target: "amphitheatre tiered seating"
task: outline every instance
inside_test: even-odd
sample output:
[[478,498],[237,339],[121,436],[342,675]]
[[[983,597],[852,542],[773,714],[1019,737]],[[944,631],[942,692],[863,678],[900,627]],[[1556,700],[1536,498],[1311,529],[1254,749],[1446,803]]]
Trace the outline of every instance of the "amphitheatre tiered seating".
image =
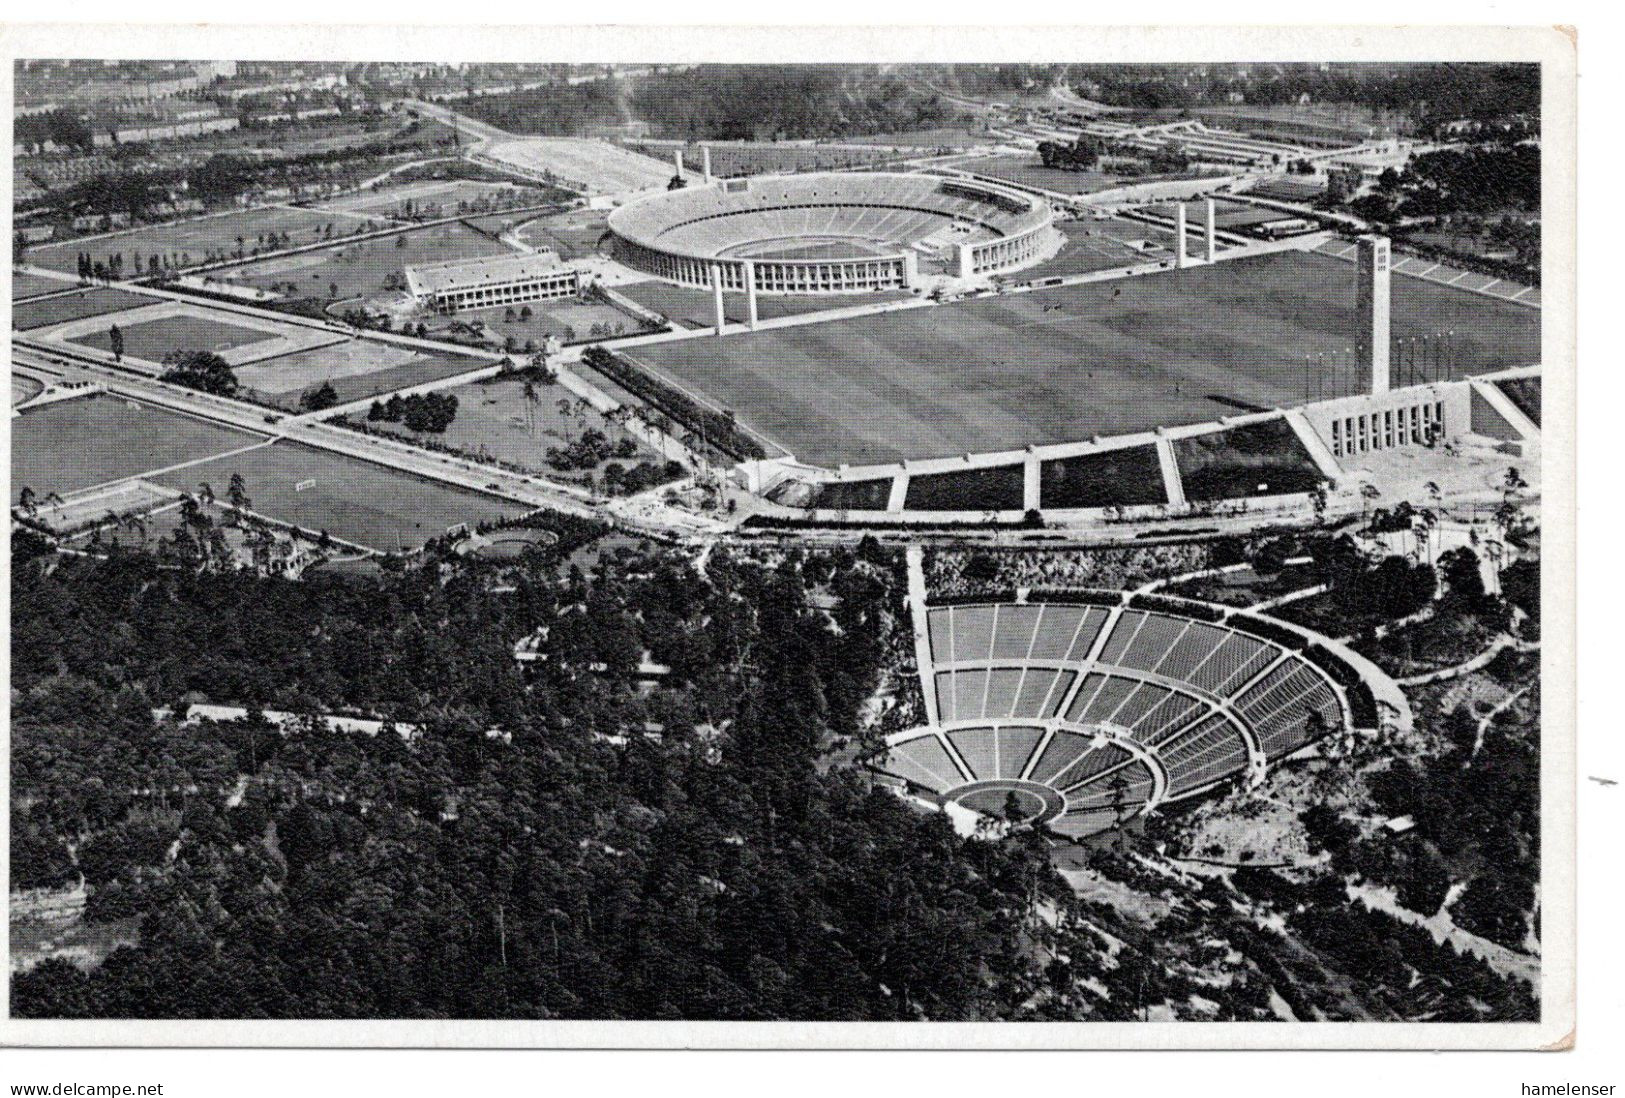
[[1220,609],[1198,605],[1180,614],[1176,600],[1155,600],[1156,609],[1069,603],[1047,595],[1048,602],[963,602],[926,611],[929,665],[921,669],[932,689],[937,724],[893,737],[881,768],[937,796],[957,801],[966,787],[974,787],[974,807],[989,804],[988,782],[1047,793],[1045,825],[1062,835],[1083,836],[1168,799],[1188,796],[1258,769],[1345,725],[1355,696],[1370,692],[1340,657],[1283,625],[1248,615],[1220,622]]

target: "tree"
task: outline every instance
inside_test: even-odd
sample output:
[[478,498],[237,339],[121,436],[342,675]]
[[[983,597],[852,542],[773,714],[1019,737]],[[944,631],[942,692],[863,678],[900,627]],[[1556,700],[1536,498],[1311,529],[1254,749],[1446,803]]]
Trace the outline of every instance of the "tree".
[[164,363],[167,368],[159,380],[219,396],[233,396],[239,388],[231,366],[218,354],[205,351],[177,351],[165,356]]
[[125,346],[124,333],[116,324],[109,326],[109,346],[116,362],[121,362]]

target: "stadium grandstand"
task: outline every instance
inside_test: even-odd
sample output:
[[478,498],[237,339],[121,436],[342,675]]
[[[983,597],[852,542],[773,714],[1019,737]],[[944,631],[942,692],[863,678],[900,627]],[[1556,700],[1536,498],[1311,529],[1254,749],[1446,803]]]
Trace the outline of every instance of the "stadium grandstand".
[[405,275],[410,295],[422,305],[440,312],[449,312],[576,296],[581,290],[580,272],[562,264],[557,254],[546,249],[534,253],[454,260],[405,268]]
[[1042,199],[996,185],[920,175],[853,173],[755,177],[687,188],[647,197],[614,211],[609,218],[617,258],[629,266],[680,285],[758,294],[832,294],[912,288],[923,271],[964,279],[1014,269],[1042,260],[1054,236],[1051,208]]
[[1042,824],[1056,834],[1077,839],[1120,824],[1161,804],[1202,793],[1231,778],[1261,779],[1269,764],[1333,732],[1379,725],[1378,703],[1368,680],[1382,676],[1374,667],[1295,627],[1197,602],[1142,595],[1123,606],[1116,594],[1035,596],[1024,602],[968,602],[927,608],[921,672],[930,724],[889,737],[877,768],[932,798],[1003,818]]

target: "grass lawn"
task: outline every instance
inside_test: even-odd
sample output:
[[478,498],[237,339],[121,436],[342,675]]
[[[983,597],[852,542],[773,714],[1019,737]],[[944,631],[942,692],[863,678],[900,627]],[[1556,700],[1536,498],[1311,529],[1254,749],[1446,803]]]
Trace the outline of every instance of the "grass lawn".
[[[714,305],[712,292],[652,280],[615,287],[617,292],[666,316],[677,325],[693,329],[714,327]],[[915,296],[907,290],[844,295],[758,296],[758,316],[763,319],[809,313],[866,304],[905,299]],[[729,322],[743,324],[746,320],[746,303],[743,293],[724,293],[724,310]]]
[[1147,445],[1131,447],[1042,462],[1040,466],[1040,505],[1045,508],[1090,508],[1167,503],[1167,496],[1155,447]]
[[13,270],[11,274],[11,300],[14,302],[47,293],[70,289],[74,283]]
[[240,384],[250,390],[260,402],[295,409],[302,393],[325,382],[332,383],[341,404],[473,370],[485,364],[483,360],[451,354],[427,353],[373,341],[357,339],[267,359],[233,370]]
[[31,248],[27,259],[32,265],[70,272],[76,271],[76,256],[87,251],[93,259],[105,262],[122,253],[128,275],[138,255],[144,267],[152,254],[167,256],[184,267],[236,254],[238,237],[242,237],[244,254],[273,249],[261,245],[260,238],[268,233],[291,235],[293,245],[308,244],[318,240],[326,225],[333,224],[335,234],[355,231],[365,223],[348,217],[306,209],[271,207],[246,210],[146,227],[92,239],[74,240]]
[[[512,335],[521,349],[529,340],[540,346],[549,334],[567,342],[589,339],[593,325],[608,325],[612,330],[619,325],[622,334],[634,334],[644,329],[640,321],[611,305],[571,298],[562,299],[532,302],[512,307],[514,320],[505,320],[509,307],[501,306],[483,309],[458,311],[454,319],[465,322],[479,321],[485,323],[487,336],[499,342]],[[522,310],[528,307],[531,312],[529,320],[522,317]]]
[[1221,431],[1175,440],[1172,445],[1187,500],[1208,501],[1306,492],[1325,479],[1290,425],[1280,417]]
[[[193,489],[201,480],[218,487],[241,473],[255,511],[315,532],[325,530],[337,537],[380,550],[412,549],[445,532],[450,525],[518,516],[528,510],[523,505],[433,482],[375,464],[292,443],[281,443],[199,465],[158,479],[174,488]],[[296,485],[314,480],[314,485],[298,492]]]
[[809,506],[816,509],[882,511],[886,509],[892,489],[893,478],[886,478],[846,482],[834,481],[821,484]]
[[563,213],[543,215],[521,225],[516,231],[520,239],[538,248],[551,248],[566,260],[594,254],[597,249],[597,243],[607,231],[606,216],[600,211],[571,210]]
[[[234,348],[281,338],[274,332],[237,326],[198,316],[178,315],[121,327],[127,356],[151,362],[162,362],[166,355],[178,350],[223,353]],[[72,338],[71,342],[107,351],[111,349],[110,331],[114,318],[107,329],[101,329]]]
[[878,134],[844,139],[842,143],[863,144],[928,149],[943,148],[964,148],[991,143],[996,139],[984,134],[978,134],[966,129],[954,127],[942,127]]
[[34,378],[14,373],[11,377],[11,396],[13,405],[22,403],[38,395],[44,388],[44,384]]
[[[1330,257],[1290,252],[1123,280],[1075,286],[822,323],[636,348],[634,356],[736,411],[742,420],[806,460],[827,465],[941,456],[1079,439],[1216,419],[1223,414],[1301,402],[1313,391],[1304,356],[1351,347],[1354,319],[1353,267]],[[1424,281],[1398,280],[1393,295],[1394,338],[1455,329],[1460,376],[1539,359],[1539,313]]]
[[[1001,281],[1020,283],[1056,276],[1075,274],[1120,267],[1136,266],[1171,254],[1171,234],[1142,223],[1113,218],[1105,220],[1060,221],[1055,226],[1067,239],[1055,256],[1036,265],[1004,276]],[[1154,241],[1170,249],[1166,252],[1149,254],[1131,246],[1129,241]]]
[[1045,167],[1035,151],[1027,155],[1002,155],[976,158],[952,164],[955,168],[995,178],[1066,194],[1090,193],[1137,181],[1133,178],[1087,170],[1077,171]]
[[94,288],[35,301],[14,304],[12,312],[12,327],[20,331],[56,325],[83,318],[161,303],[164,299],[137,294],[120,289]]
[[[561,386],[534,385],[537,400],[527,408],[522,380],[509,380],[470,383],[443,391],[458,398],[457,416],[443,434],[414,432],[402,424],[367,420],[364,412],[353,417],[369,427],[409,439],[451,446],[470,454],[509,463],[537,473],[559,476],[545,460],[548,447],[564,448],[590,428],[606,434],[612,446],[631,436],[619,427],[607,424],[596,412],[588,410],[581,416],[559,412],[558,400],[574,401],[569,391]],[[659,460],[659,455],[641,444],[635,457],[613,459],[625,467],[641,460]],[[576,471],[569,475],[582,476],[598,469]]]
[[1542,380],[1539,376],[1499,381],[1495,383],[1515,405],[1537,426],[1541,425],[1542,396]]
[[259,436],[105,395],[48,404],[12,419],[12,499],[26,485],[42,496],[53,491],[63,494],[235,449],[261,441]]
[[400,274],[405,266],[512,253],[504,244],[458,223],[449,223],[356,242],[336,242],[332,247],[243,265],[214,275],[221,280],[281,293],[290,297],[341,300],[384,292],[387,277]]

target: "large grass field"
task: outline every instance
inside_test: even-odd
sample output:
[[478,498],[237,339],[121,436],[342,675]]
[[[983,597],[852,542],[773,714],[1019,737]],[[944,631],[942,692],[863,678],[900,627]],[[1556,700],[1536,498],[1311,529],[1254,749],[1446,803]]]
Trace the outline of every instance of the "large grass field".
[[13,302],[48,293],[70,289],[74,283],[14,270],[11,273],[11,298]]
[[243,265],[215,275],[222,280],[285,294],[294,298],[350,299],[383,292],[385,280],[405,267],[457,259],[509,254],[511,250],[499,242],[456,222],[360,241],[335,243],[332,247]]
[[[1354,343],[1354,271],[1349,264],[1318,255],[1290,252],[1186,270],[894,313],[637,348],[635,356],[737,412],[742,420],[807,460],[822,464],[873,462],[1010,448],[1211,420],[1234,411],[1298,403],[1306,397],[1305,355],[1338,351]],[[1416,280],[1394,280],[1393,335],[1398,338],[1454,329],[1457,375],[1539,361],[1539,318],[1537,312]]]
[[[1101,220],[1078,220],[1059,222],[1055,226],[1067,239],[1056,255],[1034,266],[1010,273],[1003,281],[1018,283],[1050,277],[1140,265],[1159,257],[1131,246],[1131,242],[1150,240],[1171,248],[1172,235],[1147,224],[1115,218]],[[1172,252],[1163,252],[1160,257],[1166,258]]]
[[[523,382],[517,380],[489,381],[461,385],[442,391],[458,399],[457,415],[445,432],[438,434],[415,432],[399,423],[369,422],[367,426],[408,439],[448,445],[473,455],[491,458],[556,478],[578,476],[554,471],[545,458],[549,447],[565,448],[589,429],[603,432],[614,445],[631,436],[590,409],[577,416],[571,392],[561,386],[535,385],[536,402],[527,406]],[[661,456],[640,443],[636,457],[612,459],[626,466]],[[571,401],[572,411],[565,413],[558,409],[559,400]],[[602,467],[580,472],[600,473]],[[358,421],[366,420],[363,414],[353,417]]]
[[159,303],[164,299],[133,293],[121,289],[93,288],[54,296],[39,300],[13,304],[12,327],[17,330],[28,330],[64,323],[82,318],[117,312]]
[[[693,329],[714,327],[714,305],[712,292],[652,280],[614,287],[617,292],[665,315],[676,325]],[[758,296],[758,316],[765,319],[910,298],[914,295],[907,290],[844,295]],[[724,309],[729,322],[743,324],[747,318],[745,294],[729,292],[724,295]]]
[[266,359],[234,369],[235,376],[260,402],[296,409],[302,393],[325,382],[333,384],[340,404],[477,369],[485,360],[451,354],[426,353],[376,341],[356,339]]
[[293,245],[314,243],[331,223],[335,234],[353,232],[364,225],[353,218],[318,211],[281,207],[267,207],[150,226],[105,236],[33,247],[28,251],[29,264],[73,273],[79,253],[88,252],[94,260],[105,262],[118,253],[123,255],[126,275],[130,275],[138,254],[144,266],[151,255],[167,256],[185,267],[236,254],[239,236],[243,238],[242,250],[248,255],[274,248],[260,239],[267,234],[290,234]]
[[[121,327],[125,355],[151,362],[162,362],[167,355],[178,350],[211,352],[220,354],[238,347],[279,339],[275,332],[238,326],[199,316],[177,315]],[[70,342],[111,351],[111,327],[117,318],[111,318],[108,329],[100,329],[71,338]]]
[[[221,492],[233,474],[241,474],[255,511],[314,532],[325,530],[336,537],[380,550],[412,549],[445,532],[450,525],[519,516],[528,508],[479,493],[457,489],[364,461],[292,443],[279,443],[196,466],[156,479],[175,488],[189,490],[206,481]],[[299,483],[316,482],[301,492],[296,490]]]
[[1137,180],[1127,177],[1087,170],[1077,171],[1045,167],[1035,151],[1030,154],[1012,154],[982,157],[956,162],[952,165],[965,171],[1066,194],[1080,194],[1104,190]]
[[98,396],[44,405],[12,419],[11,466],[12,499],[26,485],[42,497],[50,492],[67,493],[182,463],[206,458],[261,441],[259,436],[109,396]]

